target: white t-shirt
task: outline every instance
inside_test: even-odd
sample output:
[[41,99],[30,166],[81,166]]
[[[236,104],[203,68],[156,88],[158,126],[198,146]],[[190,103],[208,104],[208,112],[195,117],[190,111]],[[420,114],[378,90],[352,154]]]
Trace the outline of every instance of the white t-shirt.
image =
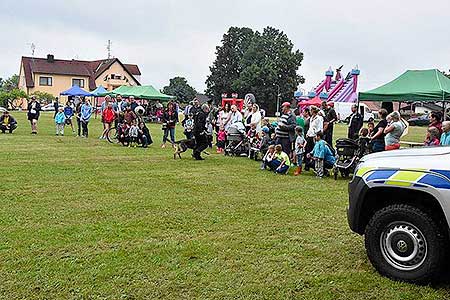
[[323,117],[319,115],[314,116],[316,117],[311,117],[310,120],[310,126],[308,131],[307,134],[308,137],[315,137],[316,135],[319,131],[323,131]]
[[[305,153],[304,152],[304,146],[306,141],[305,140],[303,136],[297,136],[295,143],[295,152],[297,155]],[[298,146],[300,145],[303,145],[303,147]]]

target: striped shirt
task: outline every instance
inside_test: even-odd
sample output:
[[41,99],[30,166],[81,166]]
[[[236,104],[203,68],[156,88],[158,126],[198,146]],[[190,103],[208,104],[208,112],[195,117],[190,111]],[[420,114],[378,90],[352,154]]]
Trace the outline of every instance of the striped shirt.
[[279,119],[277,128],[275,130],[276,136],[279,138],[289,138],[289,131],[285,129],[281,129],[280,126],[284,127],[288,125],[288,119],[290,115],[288,114],[283,114]]

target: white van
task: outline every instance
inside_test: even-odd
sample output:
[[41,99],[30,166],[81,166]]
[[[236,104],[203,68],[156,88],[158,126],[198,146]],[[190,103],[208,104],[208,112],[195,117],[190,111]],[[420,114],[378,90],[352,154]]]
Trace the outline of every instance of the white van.
[[[341,122],[347,122],[349,117],[352,113],[351,108],[354,104],[355,103],[339,102],[334,102],[334,108],[337,114],[338,118]],[[369,122],[374,120],[375,119],[375,115],[374,114],[366,104],[360,102],[359,106],[360,112],[363,116],[365,122]]]

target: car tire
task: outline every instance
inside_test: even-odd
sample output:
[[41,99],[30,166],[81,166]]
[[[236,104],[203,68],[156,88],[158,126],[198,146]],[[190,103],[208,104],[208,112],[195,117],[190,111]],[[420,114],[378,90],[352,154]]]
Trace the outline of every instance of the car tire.
[[434,281],[442,272],[446,256],[446,251],[448,247],[448,238],[444,232],[430,216],[418,208],[409,205],[397,204],[383,208],[374,214],[365,230],[365,246],[369,259],[376,270],[381,274],[392,279],[411,283],[424,284]]

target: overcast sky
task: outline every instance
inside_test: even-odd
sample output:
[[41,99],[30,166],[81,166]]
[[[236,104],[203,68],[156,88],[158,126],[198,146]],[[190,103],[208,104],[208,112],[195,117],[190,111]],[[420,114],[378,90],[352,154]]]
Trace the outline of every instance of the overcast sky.
[[335,68],[343,64],[345,73],[357,64],[361,70],[360,90],[370,89],[390,80],[407,69],[437,68],[443,70],[450,69],[449,0],[402,0],[388,1],[370,0],[331,1],[281,0],[225,0],[129,0],[125,1],[81,0],[66,1],[60,0],[0,0],[0,13],[1,38],[0,47],[0,77],[6,77],[19,72],[20,56],[31,54],[30,43],[36,44],[36,57],[44,57],[50,52],[57,58],[91,60],[105,58],[107,40],[112,39],[112,55],[119,58],[123,63],[138,63],[142,73],[142,83],[161,88],[174,76],[183,76],[199,91],[203,91],[210,66],[215,58],[215,49],[230,26],[244,26],[260,31],[269,25],[284,31],[293,42],[296,48],[304,53],[304,61],[298,72],[306,78],[306,83],[301,87],[308,91],[322,79],[329,66]]

